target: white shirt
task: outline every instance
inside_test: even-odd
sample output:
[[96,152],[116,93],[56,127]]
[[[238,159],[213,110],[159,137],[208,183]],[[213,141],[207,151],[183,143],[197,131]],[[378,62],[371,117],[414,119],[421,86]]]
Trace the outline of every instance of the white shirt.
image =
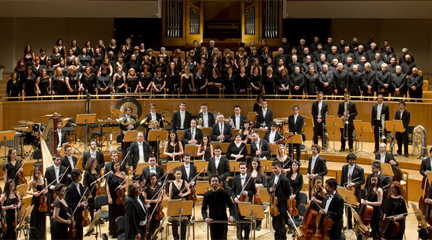
[[92,158],[96,158],[96,153],[98,152],[90,150],[91,159]]
[[381,163],[385,163],[385,160],[386,152],[381,153],[380,151],[380,161]]
[[184,164],[185,170],[187,177],[188,180],[190,176],[190,164],[186,164],[188,165]]
[[206,112],[207,113],[203,113],[203,126],[205,127],[209,127],[208,124],[208,113]]
[[400,118],[402,121],[402,118],[404,110],[400,110]]
[[71,169],[72,171],[75,167],[73,161],[72,156],[67,156],[68,158],[69,164],[70,162]]
[[321,113],[322,105],[322,101],[319,101],[318,104],[318,113],[317,118],[322,118]]
[[240,115],[235,115],[235,129],[240,129]]
[[294,114],[294,123],[295,125],[298,117],[298,114]]
[[[137,200],[140,205],[145,213],[146,213],[145,207],[144,206],[140,198],[138,197],[137,196]],[[147,221],[147,217],[144,221],[145,223]]]
[[54,170],[56,177],[56,181],[59,182],[60,166],[58,166],[54,165]]
[[355,165],[354,163],[351,167],[351,165],[348,165],[347,179],[350,181],[348,182],[352,182],[348,179],[350,179],[350,175],[352,179],[352,176]]
[[151,167],[153,166],[149,166],[149,170],[151,174],[152,173],[156,174],[156,166]]
[[224,131],[223,132],[224,128],[224,124],[223,123],[219,123],[220,133],[220,135],[223,135]]
[[220,157],[215,157],[215,164],[216,169],[217,171],[218,167],[220,161]]
[[269,137],[269,141],[272,145],[275,141],[274,141],[276,134],[276,130],[274,131],[270,131]]
[[58,144],[58,146],[56,147],[61,148],[62,144],[61,141],[62,137],[62,133],[61,129],[59,129],[57,130],[58,136],[58,141],[59,139]]
[[377,104],[377,119],[375,120],[381,120],[381,116],[382,108],[383,103],[379,104]]
[[265,117],[267,109],[266,107],[265,109],[263,108],[262,107],[263,117]]
[[180,123],[181,121],[180,128],[183,129],[184,129],[185,113],[185,111],[180,111]]
[[151,120],[156,120],[156,113],[151,112]]
[[279,176],[281,175],[275,175],[274,182],[274,183],[272,184],[277,185],[278,181],[280,177]]
[[139,143],[141,142],[137,142],[138,146],[139,158],[139,162],[137,163],[143,163],[145,162],[144,157],[144,153],[143,142]]
[[79,183],[75,183],[75,185],[79,194],[79,196],[80,194],[81,196],[80,187]]
[[191,128],[191,140],[195,140],[196,129],[195,128]]
[[336,192],[337,191],[334,191],[327,200],[325,207],[325,210],[328,211],[329,206]]

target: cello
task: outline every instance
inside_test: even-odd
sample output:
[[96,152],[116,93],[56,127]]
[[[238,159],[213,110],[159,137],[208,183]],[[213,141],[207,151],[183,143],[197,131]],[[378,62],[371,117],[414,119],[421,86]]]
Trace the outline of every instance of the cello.
[[399,199],[395,202],[395,206],[393,208],[391,216],[385,216],[387,217],[383,218],[382,225],[382,233],[381,231],[382,236],[381,237],[385,239],[391,239],[398,234],[399,230],[400,230],[400,226],[399,222],[395,221],[390,221],[390,217],[394,216],[395,212],[397,208],[401,203],[402,200],[403,202],[403,199]]
[[[330,231],[333,225],[333,220],[325,215],[319,213],[316,219],[317,228],[316,231],[315,236],[319,239],[330,239],[329,235],[329,231]],[[316,204],[320,209],[320,210],[324,209],[322,207],[317,204]],[[326,198],[328,199],[329,195],[327,193],[325,197]]]
[[[365,226],[369,226],[371,219],[372,221],[373,211],[373,207],[369,205],[362,204],[359,214],[360,217],[362,222]],[[366,199],[368,199],[369,193],[374,190],[373,189],[374,185],[371,185],[366,195]]]

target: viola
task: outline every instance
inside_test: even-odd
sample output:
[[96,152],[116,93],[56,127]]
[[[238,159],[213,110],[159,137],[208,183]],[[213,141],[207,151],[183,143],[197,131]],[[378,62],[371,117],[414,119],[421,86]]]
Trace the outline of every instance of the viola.
[[[104,187],[102,187],[100,182],[97,182],[95,185],[95,190],[96,188],[95,195],[96,196],[106,195],[106,191]],[[98,179],[100,177],[98,173],[97,175]]]
[[191,192],[188,197],[188,200],[191,200],[195,203],[197,200],[196,192],[196,188],[194,187],[190,189]]
[[163,211],[163,206],[161,202],[157,204],[156,207],[156,212],[155,219],[158,221],[165,218],[165,215]]
[[[83,226],[88,226],[90,224],[89,213],[88,207],[86,207],[82,213],[82,217],[81,224]],[[83,200],[84,201],[86,201],[86,197],[84,195]]]
[[[257,189],[256,193],[253,198],[253,204],[255,204],[262,205],[262,201],[260,197],[259,189],[260,188],[256,187],[256,191]],[[256,182],[256,178],[255,176],[255,180]]]
[[76,223],[74,219],[69,214],[71,222],[68,226],[68,236],[71,240],[72,239],[76,238],[77,234],[76,228],[75,227]]
[[126,200],[125,197],[125,190],[120,188],[119,187],[116,191],[117,197],[116,204],[119,205],[125,205]]
[[38,208],[38,211],[41,212],[45,212],[48,210],[47,199],[47,198],[44,193],[43,195],[41,191],[40,199],[39,197],[40,204]]
[[276,184],[274,184],[273,189],[274,187],[274,192],[271,194],[270,199],[270,212],[271,216],[275,217],[279,215],[280,213],[278,207],[277,208],[278,203],[278,199],[275,195],[276,188]]
[[290,214],[292,217],[296,217],[298,214],[298,209],[296,207],[297,203],[295,199],[289,199],[287,202],[288,210]]

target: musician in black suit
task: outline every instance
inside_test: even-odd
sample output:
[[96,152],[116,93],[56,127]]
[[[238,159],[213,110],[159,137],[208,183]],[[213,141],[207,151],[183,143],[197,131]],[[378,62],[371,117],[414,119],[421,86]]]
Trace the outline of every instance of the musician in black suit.
[[272,121],[269,125],[270,129],[265,133],[264,138],[268,143],[273,144],[279,140],[283,138],[283,136],[281,132],[277,131],[276,126],[277,128],[277,126],[276,122]]
[[405,157],[409,157],[408,148],[408,131],[407,131],[410,121],[410,112],[405,109],[406,105],[406,101],[402,101],[398,104],[400,109],[396,112],[395,117],[396,120],[402,120],[404,131],[402,132],[396,132],[396,137],[398,148],[397,154],[401,156],[402,156],[402,144],[404,145],[404,149]]
[[200,145],[203,137],[203,134],[201,129],[197,128],[197,124],[196,119],[192,119],[190,125],[191,127],[185,130],[183,135],[182,140],[183,145],[189,144]]
[[268,189],[269,194],[276,196],[278,200],[277,207],[280,214],[277,216],[273,216],[272,224],[275,231],[274,235],[276,239],[287,239],[286,228],[286,224],[288,224],[287,207],[287,201],[291,193],[291,187],[289,182],[286,176],[282,172],[282,167],[281,162],[277,161],[273,161],[272,166],[273,173],[271,177],[269,182]]
[[[345,138],[347,134],[348,136],[350,153],[351,152],[353,151],[353,134],[354,128],[353,119],[354,121],[356,114],[357,116],[357,111],[355,103],[349,101],[350,99],[350,94],[348,93],[344,93],[344,102],[343,102],[339,104],[338,115],[342,120],[342,123],[344,127],[340,129],[341,133],[341,147],[340,152],[345,151],[345,148],[346,140]],[[348,119],[348,127],[346,123],[345,125],[346,120],[347,117]]]
[[[299,113],[299,106],[294,104],[293,109],[294,114],[288,117],[288,119],[289,131],[297,135],[298,134],[302,134],[302,131],[304,123],[304,118]],[[301,153],[301,144],[293,144],[293,148],[297,149],[296,150],[297,158],[296,156],[297,161],[300,161]],[[290,146],[290,155],[293,150]],[[305,140],[303,134],[301,139]]]
[[315,176],[321,176],[324,180],[324,177],[328,172],[326,164],[326,160],[320,156],[319,157],[320,150],[320,146],[317,144],[313,144],[311,147],[312,152],[312,156],[309,158],[308,169],[306,177],[308,178],[310,183],[309,186],[309,198],[313,197],[312,196],[311,192],[312,188],[312,184],[311,183]]
[[221,147],[217,144],[214,149],[214,157],[210,158],[209,161],[207,170],[207,174],[210,175],[214,174],[218,175],[223,183],[225,188],[226,184],[226,180],[230,173],[230,165],[228,159],[221,156],[222,150],[221,152]]
[[50,132],[50,137],[51,135],[52,137],[51,132],[54,133],[54,137],[56,137],[56,140],[57,146],[53,146],[55,147],[53,148],[58,150],[55,152],[60,152],[61,149],[63,144],[67,142],[66,139],[66,130],[62,128],[63,125],[61,120],[59,119],[57,123],[57,128],[55,132],[53,128]]
[[215,124],[215,120],[214,115],[213,113],[208,112],[208,107],[206,104],[202,104],[201,107],[201,111],[196,117],[197,120],[199,124],[199,128],[205,127],[207,128],[211,127]]
[[97,151],[97,143],[95,139],[91,139],[93,140],[90,140],[90,147],[89,151],[84,153],[83,157],[82,166],[84,170],[88,159],[93,158],[94,158],[97,160],[98,164],[97,168],[99,172],[104,167],[105,163],[103,152]]
[[190,128],[190,122],[192,118],[192,115],[188,112],[186,110],[186,104],[185,102],[181,102],[179,108],[180,108],[179,111],[174,112],[173,114],[171,124],[172,122],[172,128],[175,130],[183,130],[189,128]]
[[190,164],[190,162],[191,158],[189,153],[184,153],[182,157],[183,157],[183,160],[184,164],[180,166],[180,169],[182,173],[182,179],[188,183],[190,188],[192,192],[192,190],[191,188],[194,187],[195,183],[194,177],[197,175],[197,169],[195,165]]
[[[383,96],[384,95],[380,94],[377,97],[377,104],[374,105],[372,109],[371,120],[371,124],[373,132],[374,130],[375,148],[374,153],[378,152],[379,145],[380,139],[380,129],[382,126],[382,121],[386,121],[389,120],[389,109],[388,105],[384,104],[383,101]],[[383,131],[385,137],[383,140],[384,143],[386,143],[387,134],[385,128]],[[381,119],[382,115],[385,115],[385,119]]]
[[269,143],[265,140],[263,139],[262,141],[259,137],[259,133],[257,132],[253,132],[252,134],[252,138],[253,142],[250,144],[251,152],[251,156],[253,157],[257,157],[261,159],[270,159],[271,157],[271,150],[269,146]]
[[157,105],[153,103],[151,103],[150,106],[150,114],[149,112],[146,116],[145,114],[145,118],[147,118],[147,122],[149,122],[153,120],[157,121],[159,125],[159,129],[163,129],[163,123],[162,119],[161,114],[156,112],[157,110]]
[[273,111],[268,109],[267,106],[267,101],[263,101],[260,109],[257,110],[258,117],[255,125],[256,128],[268,128],[270,122],[273,121]]
[[136,169],[138,163],[143,163],[148,162],[148,157],[151,153],[151,149],[148,143],[144,141],[144,136],[143,132],[138,132],[137,135],[137,141],[132,143],[128,149],[126,155],[129,151],[128,160],[127,158],[129,169],[132,171]]
[[73,182],[69,184],[66,190],[66,195],[65,200],[68,205],[71,209],[76,210],[73,217],[76,223],[75,228],[77,232],[77,237],[73,239],[83,239],[83,226],[81,225],[82,219],[82,212],[88,205],[86,201],[82,201],[82,197],[85,193],[85,189],[81,183],[82,175],[82,171],[78,169],[74,169],[71,174]]
[[154,173],[159,181],[161,181],[164,179],[160,179],[163,177],[164,173],[164,171],[162,167],[160,166],[156,166],[156,159],[155,155],[151,154],[150,154],[148,158],[149,166],[145,168],[143,168],[141,175],[141,179],[146,179],[151,175],[149,174]]
[[[423,176],[425,176],[426,171],[431,171],[432,169],[432,162],[431,157],[425,157],[422,161],[420,169],[420,174]],[[429,152],[432,157],[432,146],[429,151]]]
[[[110,153],[110,157],[111,161],[106,163],[105,165],[104,172],[105,174],[111,171],[113,171],[113,165],[114,161],[118,161],[118,152],[114,150],[113,149]],[[126,172],[124,173],[127,174],[126,165],[126,161],[127,163],[126,159],[121,166],[120,169],[120,171]],[[106,179],[109,175],[106,175],[105,178]]]
[[124,156],[125,154],[125,153],[130,144],[129,142],[123,142],[124,135],[126,131],[130,131],[134,130],[137,126],[136,117],[132,115],[132,108],[130,107],[125,107],[124,110],[124,115],[119,118],[120,121],[120,119],[122,120],[119,125],[121,132],[121,136],[122,142],[121,146],[123,153]]
[[142,188],[137,180],[135,180],[130,183],[128,190],[128,197],[126,198],[125,209],[125,215],[127,223],[125,231],[126,235],[126,239],[142,239],[146,236],[146,232],[147,212],[145,202],[140,197],[142,194]]
[[[342,167],[342,171],[340,185],[344,187],[348,187],[351,189],[353,186],[355,189],[355,194],[357,198],[357,202],[361,200],[360,195],[361,190],[360,192],[361,187],[365,182],[364,173],[364,169],[356,164],[356,162],[357,156],[353,153],[349,153],[346,158],[346,159],[348,163]],[[351,229],[352,227],[352,223],[351,219],[352,217],[350,208],[345,208],[347,214],[348,228]]]
[[51,205],[53,202],[53,197],[55,186],[59,183],[61,183],[66,184],[68,180],[67,176],[62,176],[63,174],[67,175],[66,171],[66,167],[61,165],[61,156],[58,154],[56,154],[53,159],[54,165],[51,166],[47,168],[44,175],[46,179],[48,184],[54,182],[48,189],[48,199],[47,204],[49,208],[49,212],[51,212]]
[[218,121],[217,123],[212,126],[212,129],[210,135],[212,141],[228,142],[229,140],[232,136],[231,126],[230,125],[225,123],[224,120],[224,115],[221,113],[219,113],[217,117]]
[[72,182],[71,174],[72,170],[76,168],[77,162],[77,161],[76,157],[72,155],[72,148],[69,144],[65,145],[65,155],[61,160],[61,165],[65,167],[67,170],[67,176],[65,176],[65,185],[69,186],[68,185]]
[[239,105],[235,105],[237,106],[234,106],[234,115],[230,116],[230,124],[233,129],[242,129],[242,128],[244,125],[244,121],[247,120],[247,117],[243,115],[241,115],[241,108]]
[[326,184],[325,187],[327,194],[329,194],[329,199],[325,198],[323,201],[323,209],[321,209],[319,213],[321,213],[324,217],[328,217],[333,220],[333,225],[329,232],[329,239],[342,239],[342,232],[343,218],[342,220],[344,205],[344,201],[342,197],[338,193],[336,190],[337,188],[337,179],[331,178],[325,181]]
[[[381,173],[381,163],[377,161],[373,161],[371,165],[371,169],[372,173],[370,174],[368,174],[364,188],[365,191],[367,192],[369,189],[371,185],[371,181],[372,175],[377,174],[378,176],[381,180],[381,187],[383,190],[384,196],[387,196],[387,193],[389,189],[390,179],[389,177]],[[382,188],[384,187],[386,187],[386,188]]]
[[380,160],[381,163],[388,163],[396,167],[398,166],[398,162],[397,162],[392,154],[387,152],[387,146],[385,143],[381,143],[379,146],[379,153],[378,151],[375,155],[375,159],[378,160]]
[[318,136],[321,136],[322,141],[322,145],[324,145],[324,139],[325,137],[323,131],[323,124],[326,124],[325,120],[326,116],[328,113],[328,103],[324,102],[323,100],[323,96],[324,96],[323,92],[319,92],[318,95],[318,101],[314,102],[312,106],[312,110],[311,110],[314,122],[314,126],[313,130],[314,130],[313,142],[314,144],[318,144]]
[[[235,176],[232,183],[232,197],[237,205],[236,206],[238,209],[238,204],[242,198],[246,199],[243,201],[252,203],[253,197],[256,193],[255,182],[251,176],[247,174],[247,167],[245,162],[242,162],[239,164],[240,174]],[[245,224],[243,223],[239,225],[240,229],[238,232],[240,235],[240,239],[248,240],[250,231],[250,224]],[[240,215],[235,219],[244,220],[244,217]],[[241,234],[244,230],[244,236]],[[247,197],[249,199],[246,201]]]

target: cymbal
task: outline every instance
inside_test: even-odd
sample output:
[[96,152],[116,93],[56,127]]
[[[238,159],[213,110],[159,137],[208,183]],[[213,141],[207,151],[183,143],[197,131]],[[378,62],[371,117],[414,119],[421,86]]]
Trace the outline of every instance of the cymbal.
[[57,113],[57,112],[52,113],[54,114],[48,114],[44,116],[47,117],[66,117],[62,115]]
[[25,131],[29,130],[29,127],[27,126],[14,126],[13,129],[16,130],[21,131]]
[[21,120],[17,122],[22,125],[31,126],[35,124],[34,122],[26,120]]

